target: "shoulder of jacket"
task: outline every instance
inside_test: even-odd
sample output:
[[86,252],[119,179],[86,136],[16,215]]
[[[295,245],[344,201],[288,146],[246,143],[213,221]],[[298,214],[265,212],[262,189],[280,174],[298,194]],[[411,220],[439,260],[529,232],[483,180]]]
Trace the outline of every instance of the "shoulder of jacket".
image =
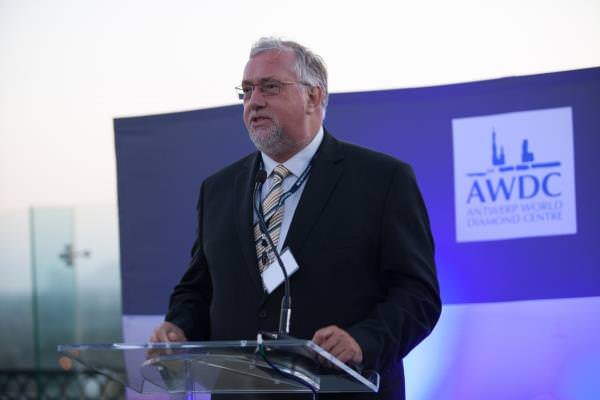
[[406,162],[391,155],[354,144],[338,140],[337,141],[339,146],[348,162],[358,165],[363,168],[372,168],[380,170],[382,169],[391,171],[397,169],[411,173],[412,167]]
[[244,157],[221,169],[205,178],[204,183],[207,184],[211,184],[224,181],[231,183],[234,178],[242,171],[247,170],[252,167],[252,163],[256,156],[256,151]]

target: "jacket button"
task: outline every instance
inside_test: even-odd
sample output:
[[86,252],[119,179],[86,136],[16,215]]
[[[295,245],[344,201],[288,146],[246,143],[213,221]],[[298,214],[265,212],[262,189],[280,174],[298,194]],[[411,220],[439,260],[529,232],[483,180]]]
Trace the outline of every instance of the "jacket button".
[[260,318],[265,318],[267,317],[267,313],[266,310],[262,309],[263,310],[260,310],[259,314],[258,314]]

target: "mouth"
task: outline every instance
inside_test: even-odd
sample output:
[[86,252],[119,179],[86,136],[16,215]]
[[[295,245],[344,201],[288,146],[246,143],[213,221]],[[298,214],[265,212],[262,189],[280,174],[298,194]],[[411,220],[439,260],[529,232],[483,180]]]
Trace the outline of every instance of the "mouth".
[[272,119],[266,116],[254,116],[250,118],[250,121],[251,125],[259,125],[270,122],[271,120]]

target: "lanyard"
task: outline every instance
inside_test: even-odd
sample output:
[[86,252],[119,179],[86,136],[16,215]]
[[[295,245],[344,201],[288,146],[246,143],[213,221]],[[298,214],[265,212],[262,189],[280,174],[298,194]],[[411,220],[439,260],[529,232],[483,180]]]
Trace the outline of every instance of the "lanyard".
[[[308,165],[297,179],[290,189],[283,193],[278,202],[271,213],[273,216],[277,210],[284,204],[286,200],[296,192],[304,183],[308,178],[310,174],[315,157],[313,156]],[[259,200],[259,205],[261,214],[263,213],[262,200]],[[260,169],[262,169],[263,164],[261,159]],[[262,191],[262,185],[261,183],[259,190]]]

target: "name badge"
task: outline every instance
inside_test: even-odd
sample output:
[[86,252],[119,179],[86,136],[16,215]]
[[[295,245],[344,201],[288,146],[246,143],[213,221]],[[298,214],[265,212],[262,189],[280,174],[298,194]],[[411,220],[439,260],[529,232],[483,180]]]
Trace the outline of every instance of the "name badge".
[[[276,258],[275,258],[273,262],[267,266],[265,270],[261,274],[264,286],[268,294],[271,294],[280,284],[284,282],[284,276]],[[286,247],[280,256],[286,270],[288,277],[291,277],[299,268],[299,267],[290,249]]]

